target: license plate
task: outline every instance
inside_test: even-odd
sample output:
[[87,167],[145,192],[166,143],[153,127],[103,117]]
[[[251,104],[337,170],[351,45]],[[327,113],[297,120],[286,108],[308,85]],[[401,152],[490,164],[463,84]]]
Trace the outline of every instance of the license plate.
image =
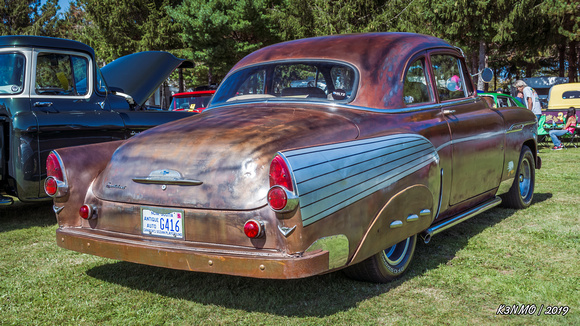
[[183,239],[183,226],[184,214],[183,210],[178,210],[161,208],[157,208],[141,207],[142,229],[142,233],[145,235],[159,236],[168,238]]

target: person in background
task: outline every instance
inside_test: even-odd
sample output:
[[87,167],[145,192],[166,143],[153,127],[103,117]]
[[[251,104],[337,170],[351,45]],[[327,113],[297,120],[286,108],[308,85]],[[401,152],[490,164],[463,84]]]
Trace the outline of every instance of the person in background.
[[567,112],[566,119],[566,123],[564,127],[560,130],[551,130],[549,133],[550,136],[554,145],[553,150],[561,150],[562,148],[561,142],[557,136],[562,136],[569,133],[573,134],[575,130],[577,124],[576,111],[574,107],[570,107]]
[[495,92],[498,93],[503,94],[503,89],[499,88],[498,89],[497,88]]
[[517,80],[513,86],[520,92],[522,92],[524,101],[524,105],[536,115],[537,121],[539,121],[541,114],[541,104],[539,100],[539,97],[534,89],[530,87],[522,80]]

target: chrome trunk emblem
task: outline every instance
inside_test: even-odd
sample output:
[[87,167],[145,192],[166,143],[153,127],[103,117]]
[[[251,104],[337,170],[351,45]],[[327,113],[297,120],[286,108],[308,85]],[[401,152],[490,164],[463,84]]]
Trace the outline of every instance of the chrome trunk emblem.
[[135,183],[150,184],[174,185],[195,186],[203,184],[203,182],[198,180],[190,179],[184,179],[181,173],[178,171],[166,169],[161,170],[157,170],[153,171],[146,177],[137,177],[132,179]]

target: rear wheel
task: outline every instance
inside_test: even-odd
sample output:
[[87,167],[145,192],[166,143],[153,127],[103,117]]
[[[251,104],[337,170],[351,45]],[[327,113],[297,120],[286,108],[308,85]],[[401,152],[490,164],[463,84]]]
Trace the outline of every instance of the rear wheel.
[[518,169],[513,183],[508,193],[502,195],[502,199],[506,207],[521,209],[529,207],[532,201],[535,184],[535,162],[534,157],[529,147],[523,146],[518,165]]
[[414,235],[378,253],[359,263],[344,269],[344,273],[351,278],[366,281],[378,283],[385,283],[396,279],[403,275],[408,268],[413,256],[416,244],[417,235]]

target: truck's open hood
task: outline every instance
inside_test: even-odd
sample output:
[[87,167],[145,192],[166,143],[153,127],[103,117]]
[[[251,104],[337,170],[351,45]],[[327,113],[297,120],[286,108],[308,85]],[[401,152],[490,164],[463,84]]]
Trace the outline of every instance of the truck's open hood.
[[122,89],[124,93],[129,94],[138,105],[142,105],[169,76],[177,67],[188,68],[193,68],[193,62],[177,58],[170,53],[158,51],[146,51],[124,56],[115,60],[101,69],[101,71],[109,87],[114,87]]

